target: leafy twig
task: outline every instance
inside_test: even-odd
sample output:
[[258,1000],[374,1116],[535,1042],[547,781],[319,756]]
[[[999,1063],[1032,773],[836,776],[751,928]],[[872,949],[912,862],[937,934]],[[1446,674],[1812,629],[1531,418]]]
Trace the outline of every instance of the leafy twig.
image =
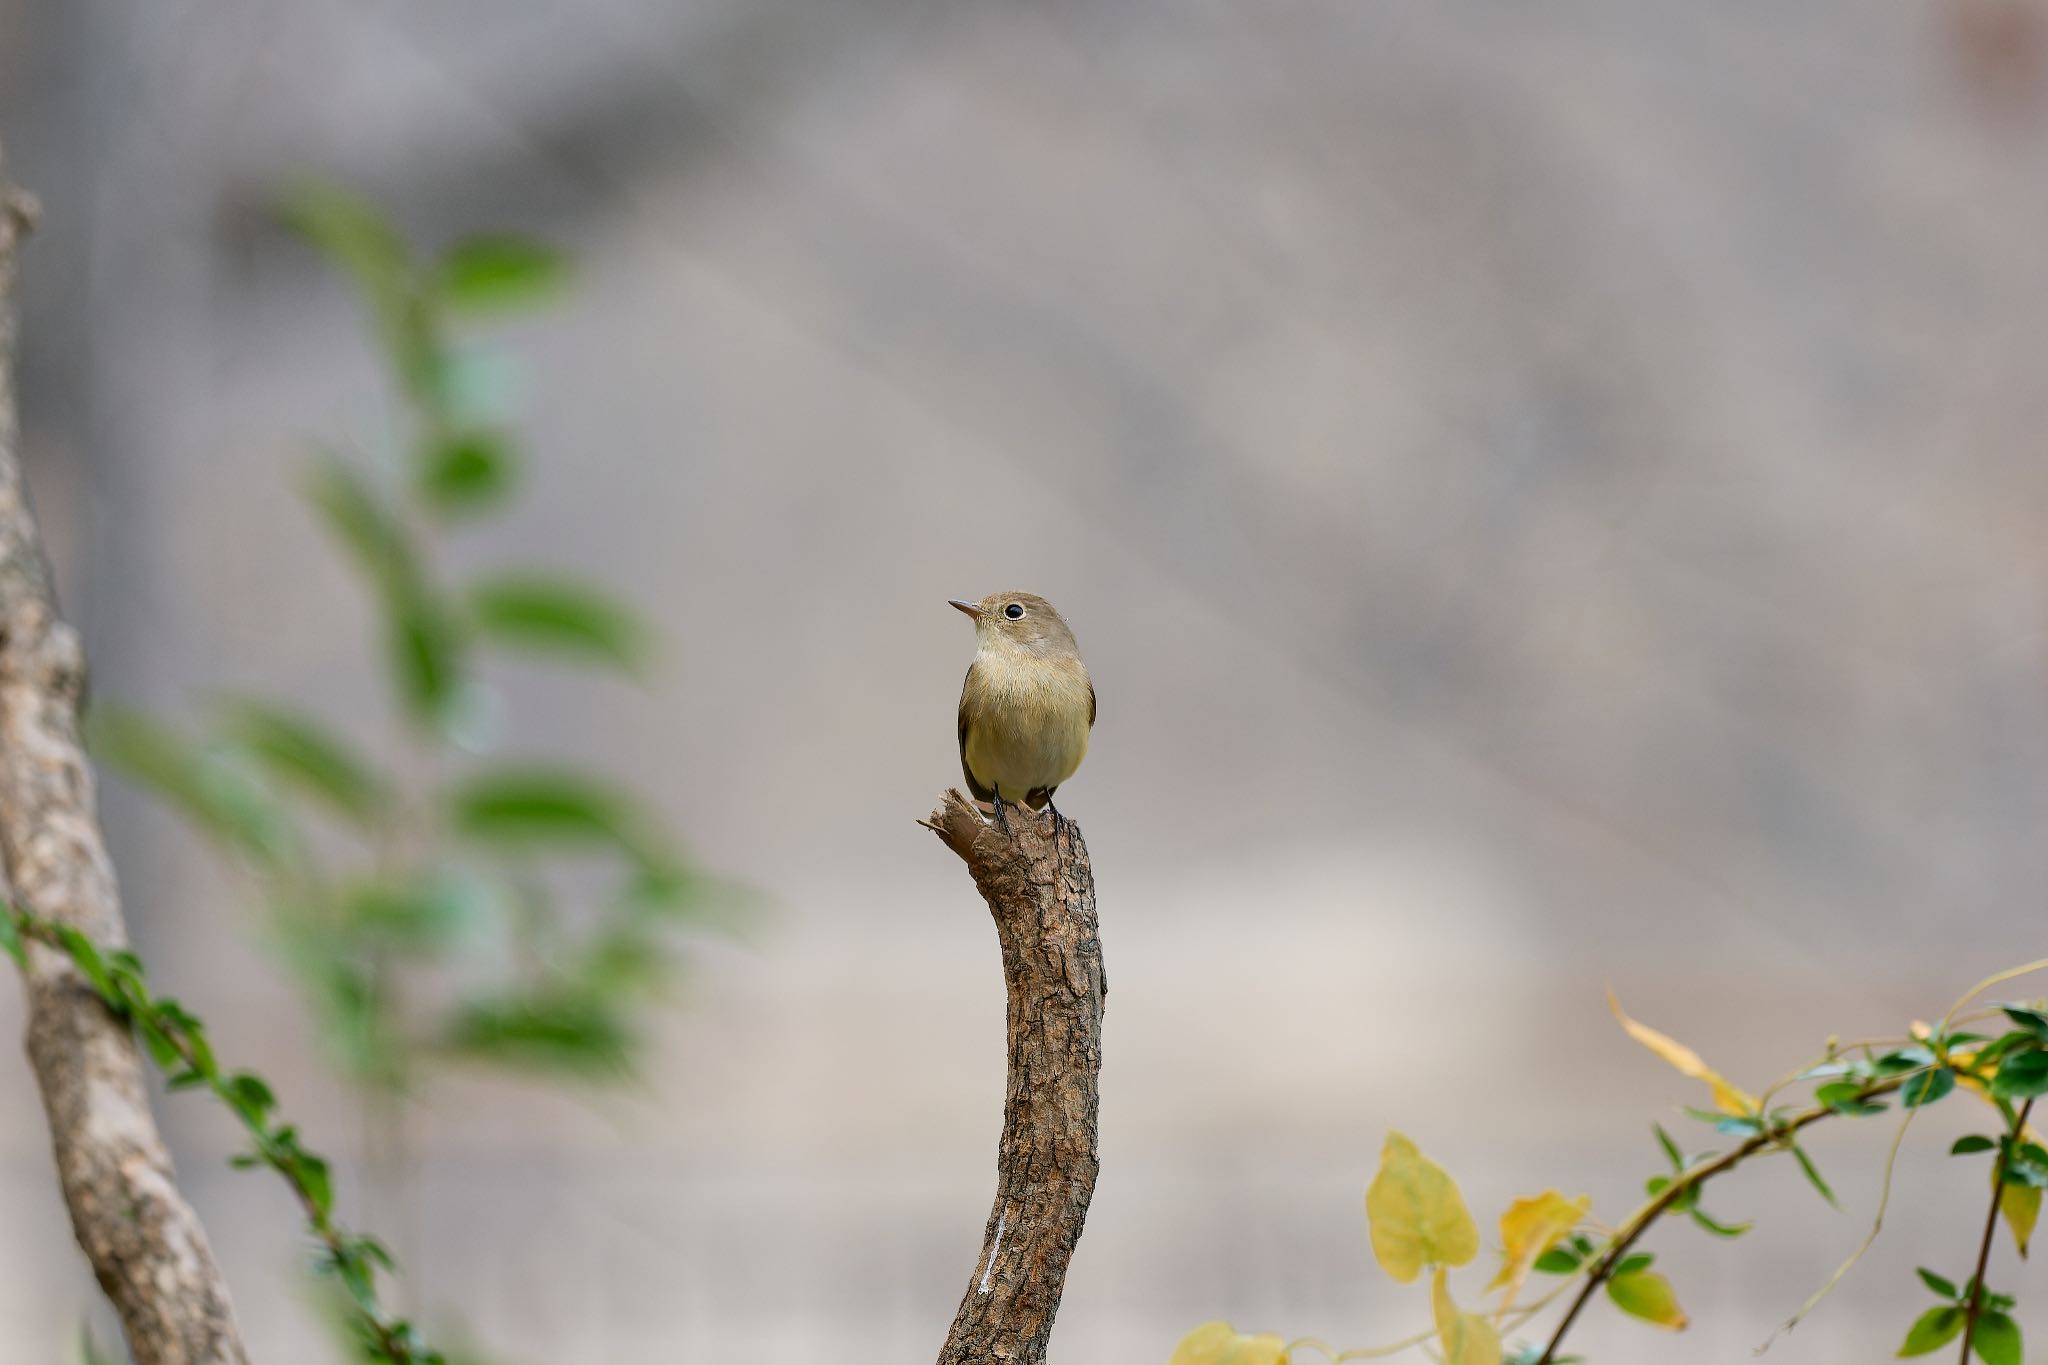
[[1965,1311],[1960,1360],[1961,1365],[1968,1365],[1985,1297],[1985,1277],[2004,1192],[2004,1183],[2013,1147],[2021,1142],[2034,1101],[2030,1097],[2023,1104],[2012,1122],[2009,1140],[2000,1146],[1992,1168],[1992,1193]]
[[321,1268],[337,1276],[346,1292],[349,1317],[370,1359],[393,1365],[446,1365],[443,1355],[427,1346],[411,1322],[386,1312],[377,1297],[376,1269],[396,1270],[388,1251],[373,1238],[351,1233],[334,1220],[331,1172],[326,1160],[303,1146],[294,1127],[277,1120],[275,1095],[261,1078],[249,1072],[225,1072],[217,1061],[202,1021],[174,1000],[152,995],[139,957],[125,949],[103,950],[77,929],[10,907],[0,907],[0,946],[22,966],[27,961],[24,940],[32,940],[66,955],[109,1009],[132,1026],[173,1089],[207,1088],[239,1119],[252,1138],[252,1150],[231,1159],[238,1168],[266,1166],[282,1177],[300,1206],[308,1228],[323,1250]]
[[[1839,1112],[1835,1107],[1822,1105],[1801,1112],[1780,1123],[1766,1127],[1730,1151],[1679,1174],[1624,1223],[1612,1243],[1591,1269],[1534,1365],[1551,1365],[1566,1335],[1593,1294],[1608,1280],[1634,1244],[1662,1214],[1708,1180],[1731,1169],[1754,1154],[1769,1148],[1789,1145],[1789,1139],[1805,1127]],[[1888,1077],[1861,1088],[1853,1098],[1862,1102],[1898,1089],[1907,1077]]]

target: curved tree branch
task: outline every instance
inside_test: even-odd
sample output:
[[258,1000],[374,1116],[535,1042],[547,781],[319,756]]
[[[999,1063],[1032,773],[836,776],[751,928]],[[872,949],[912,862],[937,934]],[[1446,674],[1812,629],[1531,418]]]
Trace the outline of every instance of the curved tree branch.
[[1009,834],[988,823],[960,791],[950,790],[925,824],[965,861],[996,922],[1006,984],[1008,1065],[1004,1123],[998,1154],[998,1187],[977,1263],[937,1365],[1041,1365],[1072,1254],[1080,1236],[1098,1172],[1097,1121],[1102,1019],[1106,990],[1091,866],[1079,829],[1067,820],[1051,835],[1027,809],[1013,806]]
[[[199,1219],[177,1189],[170,1159],[149,1108],[140,1058],[127,1026],[112,1014],[63,953],[31,943],[25,969],[28,1009],[27,1046],[50,1126],[60,1179],[78,1240],[121,1318],[136,1365],[246,1365],[227,1292]],[[36,916],[76,928],[99,944],[119,945],[126,937],[113,876],[98,824],[91,772],[78,737],[85,664],[76,632],[58,617],[21,472],[12,377],[14,326],[11,295],[17,246],[35,220],[34,200],[0,180],[0,854],[6,866],[0,894]]]

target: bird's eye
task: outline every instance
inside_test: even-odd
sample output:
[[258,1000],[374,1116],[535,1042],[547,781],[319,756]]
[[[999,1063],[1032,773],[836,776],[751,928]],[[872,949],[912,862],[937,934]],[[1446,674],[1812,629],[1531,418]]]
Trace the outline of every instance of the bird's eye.
[[1022,619],[1026,611],[1021,604],[1013,602],[1005,607],[1004,612],[1005,616],[1012,620]]

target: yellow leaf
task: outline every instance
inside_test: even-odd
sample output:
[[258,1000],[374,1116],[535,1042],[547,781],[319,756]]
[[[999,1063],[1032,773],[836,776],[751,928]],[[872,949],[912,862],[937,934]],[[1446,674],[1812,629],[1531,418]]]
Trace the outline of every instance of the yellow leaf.
[[1365,1204],[1373,1253],[1384,1270],[1399,1283],[1413,1283],[1425,1265],[1462,1265],[1473,1259],[1478,1249],[1478,1231],[1456,1184],[1443,1169],[1425,1157],[1407,1137],[1391,1130],[1385,1139],[1379,1168],[1365,1195]]
[[1500,1219],[1503,1259],[1501,1268],[1487,1288],[1488,1293],[1505,1285],[1510,1287],[1503,1303],[1511,1303],[1534,1262],[1566,1235],[1585,1217],[1590,1207],[1590,1195],[1570,1201],[1555,1190],[1547,1190],[1540,1195],[1517,1197]]
[[1653,1271],[1643,1270],[1611,1278],[1606,1286],[1610,1298],[1627,1313],[1658,1326],[1675,1331],[1686,1327],[1689,1320],[1678,1304],[1670,1286],[1663,1276]]
[[1734,1086],[1706,1065],[1696,1052],[1666,1035],[1632,1019],[1623,1010],[1611,988],[1608,993],[1610,1009],[1629,1035],[1687,1077],[1706,1082],[1712,1089],[1715,1104],[1725,1112],[1740,1116],[1754,1115],[1757,1105],[1755,1098]]
[[2022,1259],[2027,1258],[2030,1240],[2040,1212],[2043,1191],[2039,1187],[2004,1185],[1999,1194],[2000,1212],[2007,1223]]
[[1459,1311],[1447,1290],[1447,1271],[1439,1265],[1433,1280],[1432,1297],[1435,1324],[1443,1352],[1444,1365],[1502,1365],[1502,1347],[1495,1329],[1481,1316]]
[[1195,1328],[1179,1344],[1167,1365],[1286,1365],[1286,1348],[1282,1338],[1274,1334],[1240,1334],[1225,1321],[1213,1321]]

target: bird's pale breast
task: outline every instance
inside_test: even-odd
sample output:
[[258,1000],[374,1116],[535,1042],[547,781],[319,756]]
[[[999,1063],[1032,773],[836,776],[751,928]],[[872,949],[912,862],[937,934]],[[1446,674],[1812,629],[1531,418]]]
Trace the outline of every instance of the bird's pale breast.
[[1088,749],[1092,693],[1087,673],[1078,660],[983,656],[977,659],[975,682],[962,699],[967,724],[962,757],[977,781],[1015,800],[1035,789],[1057,787],[1077,770]]

